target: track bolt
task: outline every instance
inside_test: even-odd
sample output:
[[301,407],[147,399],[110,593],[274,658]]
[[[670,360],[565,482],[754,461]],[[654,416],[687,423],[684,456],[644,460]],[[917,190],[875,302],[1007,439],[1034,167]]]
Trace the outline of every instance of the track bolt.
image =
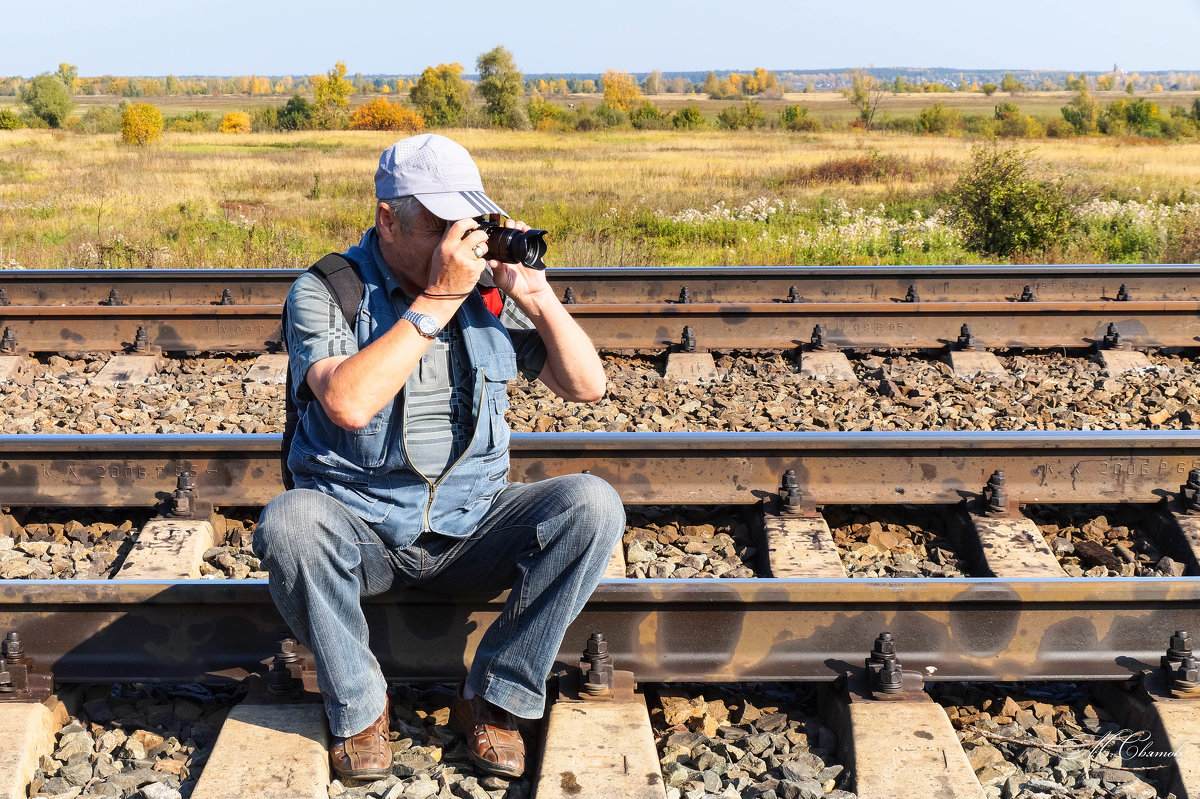
[[685,284],[680,291],[678,301],[681,304],[687,304],[693,302],[692,296],[689,288]]
[[783,474],[779,491],[782,514],[799,514],[802,509],[802,493],[798,484],[798,480],[794,469],[788,469]]
[[170,515],[174,517],[189,518],[195,516],[197,494],[196,471],[189,470],[180,473],[177,477],[177,486],[172,496]]
[[1189,471],[1187,482],[1180,488],[1180,499],[1186,513],[1191,514],[1200,513],[1200,469],[1193,469]]
[[1005,476],[1003,470],[997,470],[993,472],[983,490],[984,514],[1001,514],[1006,513],[1008,502],[1005,490]]
[[107,306],[123,306],[124,304],[123,300],[115,287],[110,289],[107,299],[99,303],[100,305]]
[[585,679],[582,690],[590,696],[599,696],[613,692],[614,676],[613,660],[608,651],[608,645],[601,632],[593,632],[589,638],[582,658],[581,667],[585,672]]
[[1131,349],[1131,345],[1127,342],[1122,340],[1119,332],[1115,324],[1110,322],[1107,327],[1102,343],[1103,349],[1118,350],[1127,350]]
[[0,655],[7,664],[18,664],[24,662],[25,658],[23,646],[18,633],[14,631],[10,631],[7,635],[0,649]]
[[956,345],[959,350],[966,351],[975,351],[980,349],[978,340],[972,334],[968,324],[964,323],[961,327],[959,336],[956,341]]
[[1037,300],[1036,294],[1032,290],[1031,286],[1025,285],[1019,300],[1022,302],[1032,302]]
[[896,651],[894,639],[891,633],[886,631],[880,633],[875,640],[873,648],[871,653],[870,660],[876,663],[887,663],[896,661]]
[[281,696],[290,693],[294,686],[294,678],[290,666],[297,663],[300,659],[295,650],[297,641],[289,637],[284,637],[277,642],[278,650],[274,655],[268,681],[267,690],[270,695]]
[[0,338],[0,353],[9,354],[15,353],[17,342],[12,327],[6,326],[4,330],[2,338]]
[[787,302],[792,303],[801,303],[801,297],[797,286],[792,285],[789,289]]
[[1200,666],[1195,658],[1188,657],[1181,661],[1178,667],[1173,671],[1170,687],[1173,692],[1188,693],[1200,692]]
[[565,290],[563,300],[563,304],[576,304],[577,302],[576,296],[573,287],[568,286]]
[[818,324],[814,326],[810,339],[812,351],[836,351],[837,347],[829,343],[826,339],[826,332],[823,325]]
[[1193,656],[1193,650],[1191,644],[1189,632],[1181,630],[1175,632],[1171,637],[1169,646],[1165,658],[1172,663],[1177,663]]
[[0,306],[6,307],[10,305],[9,297],[5,288],[0,287]]
[[683,332],[681,340],[680,348],[682,352],[695,352],[697,349],[697,343],[692,326],[688,325],[683,328]]
[[233,305],[234,303],[231,292],[228,288],[224,288],[218,305],[226,306]]
[[1132,298],[1127,286],[1127,284],[1121,284],[1118,291],[1116,298],[1117,301],[1130,301]]
[[910,284],[906,292],[905,302],[914,303],[920,302],[920,298],[915,285]]
[[139,326],[135,337],[134,348],[136,352],[148,352],[150,344],[146,326]]

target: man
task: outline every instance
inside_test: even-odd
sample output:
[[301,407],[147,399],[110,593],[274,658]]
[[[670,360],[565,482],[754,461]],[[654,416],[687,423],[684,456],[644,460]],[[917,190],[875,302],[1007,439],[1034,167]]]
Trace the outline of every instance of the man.
[[[503,211],[484,194],[478,170],[465,149],[443,136],[424,134],[399,141],[383,153],[376,176],[375,224],[345,256],[356,264],[366,289],[353,327],[347,322],[325,283],[311,272],[300,276],[288,294],[285,335],[299,421],[287,462],[296,487],[273,499],[261,516],[254,544],[270,574],[271,595],[293,631],[312,652],[334,742],[330,752],[333,769],[340,778],[375,778],[391,772],[386,684],[371,650],[360,598],[407,585],[447,593],[512,589],[502,614],[481,639],[469,674],[452,705],[452,725],[465,736],[472,760],[488,772],[517,777],[524,771],[524,748],[513,717],[539,718],[544,710],[545,681],[565,633],[599,580],[624,527],[624,511],[613,488],[589,474],[569,475],[531,484],[508,483],[507,382],[523,371],[569,401],[596,401],[606,386],[602,364],[591,342],[559,302],[540,270],[485,259],[486,237],[473,218]],[[488,308],[477,287],[487,268],[494,283],[526,318],[509,328]]]

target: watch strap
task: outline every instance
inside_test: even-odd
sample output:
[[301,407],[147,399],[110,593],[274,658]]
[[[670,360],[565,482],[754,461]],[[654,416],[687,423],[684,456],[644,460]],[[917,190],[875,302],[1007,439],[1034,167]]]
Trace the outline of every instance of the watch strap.
[[[427,338],[433,339],[437,336],[441,329],[435,318],[430,315],[415,312],[410,309],[405,311],[400,318],[406,320],[412,323],[419,334]],[[431,333],[426,331],[431,329]]]

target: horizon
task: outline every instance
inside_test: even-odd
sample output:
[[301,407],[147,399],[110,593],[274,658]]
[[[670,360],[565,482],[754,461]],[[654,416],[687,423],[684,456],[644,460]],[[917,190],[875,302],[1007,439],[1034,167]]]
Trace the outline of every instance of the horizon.
[[[883,0],[867,0],[836,7],[811,1],[770,0],[753,8],[739,27],[729,27],[729,6],[709,0],[649,4],[615,0],[584,15],[547,0],[528,0],[507,13],[496,13],[494,4],[468,0],[455,6],[456,17],[426,5],[365,2],[346,15],[311,0],[297,0],[286,7],[215,0],[201,6],[166,4],[149,0],[112,0],[102,3],[65,0],[53,5],[20,4],[6,10],[6,27],[13,34],[0,55],[0,75],[27,77],[54,70],[61,61],[78,66],[80,75],[149,76],[314,75],[343,60],[351,73],[410,76],[439,63],[458,63],[473,71],[476,57],[500,44],[511,51],[521,72],[533,75],[595,75],[611,68],[635,74],[743,71],[759,67],[778,73],[836,71],[882,63],[975,63],[974,67],[888,67],[963,71],[1106,72],[1115,63],[1128,72],[1200,71],[1200,56],[1193,44],[1200,27],[1199,0],[1163,0],[1155,6],[1153,36],[1135,30],[1126,5],[1110,0],[1048,4],[1031,0],[1012,0],[1000,10],[940,0],[923,0],[899,10]],[[839,68],[806,66],[832,63],[851,65]],[[753,65],[717,69],[716,63]]]

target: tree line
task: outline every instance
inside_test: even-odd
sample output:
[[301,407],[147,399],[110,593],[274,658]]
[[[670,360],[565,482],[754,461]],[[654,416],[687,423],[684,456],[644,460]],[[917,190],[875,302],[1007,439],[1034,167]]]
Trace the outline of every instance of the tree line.
[[[845,127],[845,123],[818,118],[801,104],[788,105],[769,116],[758,100],[782,98],[785,87],[777,74],[759,67],[748,73],[708,74],[702,85],[691,87],[713,99],[735,100],[710,119],[693,103],[669,113],[646,96],[666,91],[662,72],[652,72],[643,79],[611,68],[596,82],[582,80],[577,88],[565,79],[527,81],[517,66],[511,52],[499,46],[477,56],[477,80],[467,81],[461,63],[430,65],[418,76],[355,106],[351,99],[362,92],[362,76],[350,77],[342,60],[326,72],[305,79],[309,97],[295,91],[284,106],[270,104],[217,117],[201,110],[166,118],[155,105],[126,97],[118,107],[93,106],[80,117],[72,117],[73,93],[82,81],[75,66],[65,63],[22,84],[17,93],[20,113],[0,108],[0,130],[21,127],[68,127],[84,133],[121,133],[130,144],[145,144],[159,139],[164,131],[241,133],[255,131],[333,130],[387,130],[416,132],[427,127],[489,126],[521,130],[565,131],[620,127],[691,130],[708,127],[736,130],[770,127],[803,133]],[[937,102],[913,116],[891,118],[877,111],[887,95],[916,92],[935,94],[952,90],[943,84],[908,84],[901,75],[885,82],[864,69],[853,70],[842,94],[859,113],[850,126],[931,134],[1024,137],[1107,134],[1175,138],[1200,135],[1200,99],[1189,109],[1173,106],[1165,114],[1155,102],[1132,96],[1133,82],[1123,83],[1131,96],[1103,105],[1090,94],[1094,83],[1102,90],[1116,88],[1118,73],[1096,76],[1067,74],[1065,85],[1076,91],[1072,101],[1061,109],[1061,118],[1039,119],[1022,113],[1012,99],[1030,89],[1009,72],[998,83],[972,87],[988,95],[1005,92],[1011,99],[997,104],[993,114],[965,114]],[[590,82],[603,97],[598,105],[553,102],[547,96],[581,87]],[[254,95],[257,78],[238,85]]]

